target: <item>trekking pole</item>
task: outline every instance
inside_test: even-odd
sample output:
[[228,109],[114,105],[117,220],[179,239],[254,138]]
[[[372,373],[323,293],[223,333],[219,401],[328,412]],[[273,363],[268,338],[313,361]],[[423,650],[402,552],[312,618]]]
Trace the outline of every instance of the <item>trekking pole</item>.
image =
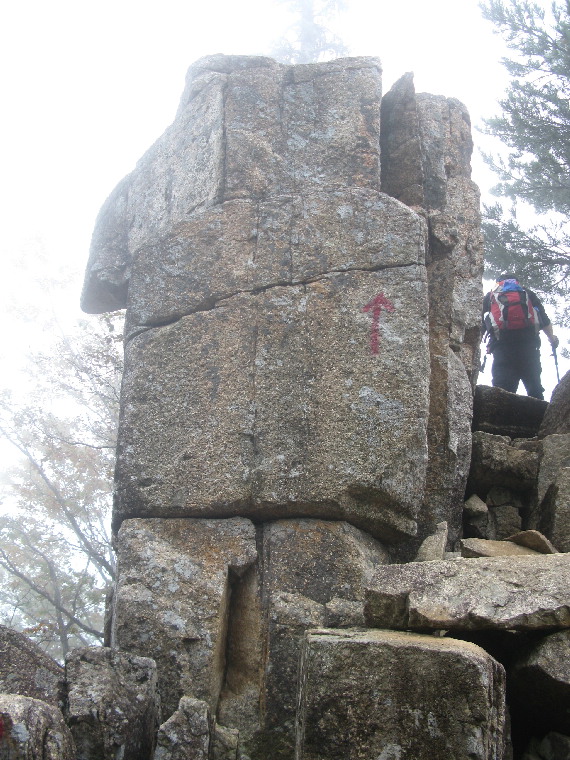
[[554,346],[552,346],[553,350],[552,356],[554,357],[555,366],[556,368],[557,380],[558,384],[560,382],[559,371],[556,349]]
[[480,372],[484,372],[487,358],[487,354],[485,354],[482,362],[480,366]]

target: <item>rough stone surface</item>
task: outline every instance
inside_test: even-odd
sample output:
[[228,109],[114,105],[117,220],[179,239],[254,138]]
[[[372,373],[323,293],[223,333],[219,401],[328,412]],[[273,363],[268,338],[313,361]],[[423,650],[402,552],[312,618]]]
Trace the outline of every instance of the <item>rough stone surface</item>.
[[472,406],[471,380],[475,384],[478,364],[480,289],[477,272],[481,271],[483,249],[480,231],[479,194],[470,177],[470,158],[472,147],[469,117],[464,107],[456,100],[424,94],[415,95],[412,74],[405,74],[383,98],[381,136],[382,170],[382,189],[426,216],[429,232],[427,270],[430,305],[430,343],[431,373],[428,433],[428,463],[426,497],[422,506],[420,535],[429,535],[440,520],[448,523],[450,544],[459,536],[461,529],[461,512],[456,508],[464,493],[471,451],[469,435]]
[[522,519],[518,508],[511,505],[501,505],[501,506],[490,508],[489,511],[490,518],[493,524],[493,529],[496,539],[501,540],[505,539],[512,534],[520,531],[522,526]]
[[540,726],[565,734],[570,734],[570,714],[568,708],[570,701],[570,631],[561,631],[545,637],[509,670],[509,677],[512,681],[512,692],[518,705],[523,707],[525,714],[532,715],[533,722]]
[[546,411],[549,407],[548,402],[537,399],[508,392],[502,389],[478,384],[475,389],[473,412],[473,431],[481,431],[495,435],[506,436],[513,438],[532,438],[537,435]]
[[27,637],[23,634],[4,626],[0,626],[0,693],[16,694],[41,700],[57,707],[61,706],[64,675],[64,668],[45,653]]
[[381,544],[347,523],[310,520],[280,520],[261,527],[258,544],[261,548],[260,563],[256,574],[251,573],[234,592],[228,635],[226,679],[218,710],[218,719],[222,725],[240,727],[240,739],[248,756],[254,759],[293,757],[294,727],[299,655],[305,629],[332,623],[341,628],[364,623],[363,609],[364,589],[378,567],[390,560]]
[[545,498],[542,503],[539,526],[544,533],[550,538],[560,552],[570,552],[570,467],[563,467],[559,471],[555,481],[550,487]]
[[64,721],[61,711],[56,707],[39,700],[28,697],[10,694],[0,694],[0,757],[4,760],[76,760],[77,757],[71,734]]
[[466,515],[470,518],[483,516],[488,514],[488,507],[485,501],[475,494],[473,494],[464,504],[463,508]]
[[510,489],[515,492],[528,492],[534,487],[538,469],[538,453],[517,449],[510,445],[510,439],[505,436],[498,436],[483,432],[474,432],[473,437],[473,447],[470,473],[467,488],[469,493],[477,493],[482,499],[492,486],[501,486]]
[[109,760],[152,760],[156,731],[159,725],[160,701],[158,696],[156,664],[153,660],[102,647],[74,649],[66,658],[66,680],[68,691],[66,718],[75,742],[78,758]]
[[169,719],[161,725],[158,731],[156,748],[153,760],[197,760],[210,760],[210,715],[207,703],[190,697],[181,697],[177,711],[173,713]]
[[[115,523],[132,516],[244,516],[262,519],[299,515],[344,519],[387,540],[414,534],[425,482],[428,401],[427,306],[424,276],[418,266],[399,269],[333,275],[303,286],[270,289],[257,295],[237,295],[220,307],[185,317],[174,324],[145,332],[127,345],[117,466],[118,488]],[[370,352],[371,317],[362,308],[380,291],[394,304],[394,311],[383,316],[379,354]]]
[[536,556],[541,553],[524,546],[520,546],[509,541],[503,540],[487,540],[475,538],[467,538],[461,540],[460,544],[462,557],[466,558],[483,557],[518,556]]
[[412,629],[474,630],[479,629],[548,630],[570,627],[570,558],[563,554],[530,556],[485,558],[385,566],[379,569],[366,592],[365,617],[368,625],[381,628]]
[[159,687],[164,719],[176,710],[181,696],[188,695],[204,700],[215,710],[224,675],[227,621],[229,608],[230,582],[243,574],[256,559],[255,528],[248,520],[237,518],[228,520],[158,519],[125,521],[119,533],[117,543],[118,571],[113,614],[112,642],[114,647],[130,653],[152,658],[157,662]]
[[440,560],[444,558],[448,535],[448,529],[446,521],[438,524],[436,532],[432,535],[427,537],[422,543],[416,556],[415,561],[419,561]]
[[542,452],[540,458],[536,489],[537,491],[536,500],[539,515],[542,502],[545,497],[548,490],[555,481],[561,468],[565,468],[570,467],[570,434],[554,434],[545,437],[542,443]]
[[349,757],[409,760],[433,760],[437,758],[500,760],[504,757],[505,681],[503,668],[485,652],[475,645],[450,639],[384,631],[346,632],[324,630],[307,633],[300,667],[301,683],[298,717],[297,760],[344,760]]
[[556,434],[565,434],[570,433],[570,370],[562,378],[553,391],[549,405],[546,411],[541,425],[537,435],[542,438],[549,435]]

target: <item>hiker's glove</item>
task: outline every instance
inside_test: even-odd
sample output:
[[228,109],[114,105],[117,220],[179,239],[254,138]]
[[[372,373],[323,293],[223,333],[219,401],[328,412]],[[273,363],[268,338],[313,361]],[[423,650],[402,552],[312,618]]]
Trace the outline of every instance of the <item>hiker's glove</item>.
[[559,344],[559,338],[555,335],[553,335],[551,339],[550,337],[550,342],[553,349],[554,349],[558,348]]

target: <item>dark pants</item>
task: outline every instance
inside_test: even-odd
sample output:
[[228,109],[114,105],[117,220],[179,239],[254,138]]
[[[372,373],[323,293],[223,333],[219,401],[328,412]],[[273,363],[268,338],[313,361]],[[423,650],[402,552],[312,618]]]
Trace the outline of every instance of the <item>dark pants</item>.
[[528,395],[542,400],[544,389],[541,384],[540,341],[538,337],[533,335],[531,339],[523,340],[513,339],[509,341],[498,341],[493,348],[492,385],[516,394],[521,379]]

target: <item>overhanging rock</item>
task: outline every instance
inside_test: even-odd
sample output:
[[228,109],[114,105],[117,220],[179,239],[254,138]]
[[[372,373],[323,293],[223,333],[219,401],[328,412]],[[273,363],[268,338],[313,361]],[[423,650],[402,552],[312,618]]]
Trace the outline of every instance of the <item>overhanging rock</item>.
[[[414,138],[420,149],[421,203],[413,208],[400,202],[393,142],[402,124],[382,100],[380,64],[375,58],[355,58],[304,66],[284,66],[265,58],[213,56],[191,66],[177,118],[106,201],[95,228],[82,303],[91,312],[127,306],[127,347],[119,440],[115,529],[128,517],[250,517],[256,520],[298,516],[344,519],[391,543],[432,531],[438,521],[447,520],[453,541],[461,524],[460,502],[469,465],[473,337],[478,328],[481,260],[477,190],[469,178],[470,130],[466,110],[456,101],[416,95],[407,81],[416,115]],[[381,108],[388,113],[383,135],[392,181],[380,177]]]

